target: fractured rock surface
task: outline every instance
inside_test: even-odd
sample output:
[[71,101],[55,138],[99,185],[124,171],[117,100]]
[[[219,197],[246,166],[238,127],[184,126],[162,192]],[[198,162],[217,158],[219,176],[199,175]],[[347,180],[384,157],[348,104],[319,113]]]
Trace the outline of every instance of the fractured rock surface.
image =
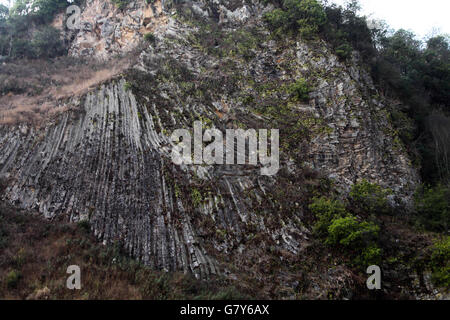
[[[36,210],[50,219],[64,217],[73,221],[89,220],[97,237],[107,244],[119,241],[132,256],[157,269],[187,271],[205,279],[213,274],[230,273],[225,264],[262,264],[262,257],[268,250],[299,257],[308,245],[309,230],[302,224],[304,204],[301,199],[304,186],[300,179],[305,168],[319,172],[342,187],[344,193],[356,182],[364,178],[395,190],[397,198],[392,201],[409,202],[419,179],[401,143],[397,144],[387,113],[387,103],[376,91],[367,73],[359,67],[357,55],[350,63],[340,62],[323,43],[313,45],[295,41],[282,47],[270,38],[260,23],[251,20],[266,10],[262,5],[211,6],[197,1],[190,7],[197,15],[213,19],[225,36],[242,36],[234,26],[252,27],[248,33],[254,44],[244,57],[226,50],[227,58],[205,46],[201,27],[167,15],[160,0],[151,6],[142,1],[135,1],[123,12],[114,11],[110,2],[93,0],[87,2],[89,10],[83,11],[84,26],[72,44],[71,54],[106,58],[114,52],[124,53],[134,48],[144,31],[157,29],[155,44],[147,44],[137,63],[123,78],[107,81],[84,96],[74,110],[68,111],[39,129],[24,125],[0,128],[0,175],[12,181],[1,197],[21,207]],[[231,127],[266,128],[274,123],[259,107],[270,104],[288,105],[290,118],[295,117],[309,132],[291,149],[281,149],[281,173],[273,177],[261,177],[258,169],[245,166],[175,166],[170,159],[170,134],[173,129],[192,127],[193,121],[201,119],[220,130]],[[308,102],[292,102],[281,87],[303,77],[314,85]],[[233,41],[211,43],[218,51]],[[283,140],[288,128],[280,128]],[[277,125],[286,119],[277,119]]]

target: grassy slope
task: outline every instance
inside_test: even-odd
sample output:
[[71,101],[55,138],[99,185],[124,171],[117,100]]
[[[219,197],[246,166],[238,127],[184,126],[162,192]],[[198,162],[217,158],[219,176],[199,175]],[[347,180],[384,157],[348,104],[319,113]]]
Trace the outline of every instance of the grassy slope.
[[[0,299],[158,299],[195,299],[248,298],[249,294],[243,294],[224,279],[216,279],[206,282],[197,280],[190,276],[179,273],[170,274],[154,271],[131,259],[124,256],[117,247],[106,247],[98,243],[88,231],[88,226],[81,224],[75,225],[62,222],[50,222],[39,217],[12,209],[0,203]],[[78,265],[81,269],[82,289],[73,291],[66,288],[66,281],[69,276],[66,272],[68,265]]]

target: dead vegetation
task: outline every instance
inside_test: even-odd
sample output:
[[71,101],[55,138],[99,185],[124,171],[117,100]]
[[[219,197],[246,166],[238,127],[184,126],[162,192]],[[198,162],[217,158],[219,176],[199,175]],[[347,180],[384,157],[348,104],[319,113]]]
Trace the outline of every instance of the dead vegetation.
[[69,57],[62,57],[52,60],[24,60],[7,63],[0,65],[0,125],[15,125],[23,123],[38,125],[55,115],[74,107],[69,101],[84,94],[101,83],[120,74],[131,65],[131,57],[116,58],[107,62],[98,62],[94,60],[88,60]]
[[[60,221],[51,222],[27,212],[22,212],[0,203],[0,299],[82,299],[205,299],[226,299],[249,298],[249,294],[244,294],[228,280],[221,278],[212,279],[207,282],[197,280],[192,275],[155,271],[125,256],[118,245],[105,246],[99,243],[90,235],[88,223],[71,224]],[[81,290],[70,290],[66,288],[66,281],[70,275],[66,273],[69,265],[79,265],[81,272]]]

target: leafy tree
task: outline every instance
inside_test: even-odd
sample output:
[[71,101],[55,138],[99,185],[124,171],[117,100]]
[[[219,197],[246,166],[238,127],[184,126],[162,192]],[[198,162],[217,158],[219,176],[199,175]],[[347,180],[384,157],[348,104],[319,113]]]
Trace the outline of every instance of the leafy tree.
[[449,111],[448,106],[450,99],[450,50],[448,37],[438,36],[437,37],[431,38],[427,41],[427,47],[423,54],[425,61],[426,67],[421,70],[424,72],[423,84],[425,90],[429,92],[430,97],[432,104],[438,105],[445,108]]
[[449,45],[448,38],[441,36],[429,39],[425,48],[422,42],[417,40],[414,34],[400,29],[392,35],[381,39],[379,52],[372,66],[373,75],[379,86],[388,96],[400,98],[407,107],[403,110],[414,122],[416,129],[413,137],[404,141],[417,151],[417,160],[421,165],[421,172],[424,181],[428,183],[450,183],[450,165],[448,156],[450,129],[448,122],[450,91],[450,74]]
[[374,39],[375,35],[379,33],[379,29],[370,29],[367,24],[366,18],[358,15],[360,8],[357,1],[352,1],[345,7],[334,5],[326,6],[324,10],[327,18],[327,22],[322,30],[322,35],[334,48],[337,55],[343,59],[349,58],[352,51],[357,50],[361,53],[364,58],[369,58],[374,56],[376,52]]
[[34,53],[36,57],[41,58],[50,58],[62,55],[65,51],[59,30],[55,28],[50,26],[46,26],[41,30],[36,33],[33,39],[32,44]]
[[25,16],[29,14],[31,10],[30,9],[30,5],[32,4],[32,0],[16,0],[13,5],[11,11],[12,15]]

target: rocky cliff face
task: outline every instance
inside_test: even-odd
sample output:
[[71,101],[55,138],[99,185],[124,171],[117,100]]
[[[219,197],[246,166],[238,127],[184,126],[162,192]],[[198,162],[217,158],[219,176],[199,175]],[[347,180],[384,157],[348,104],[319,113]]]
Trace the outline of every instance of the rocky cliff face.
[[127,7],[122,10],[116,8],[114,4],[108,1],[92,0],[87,0],[85,9],[81,12],[79,29],[76,34],[71,46],[69,53],[74,56],[90,56],[100,59],[107,59],[115,54],[123,54],[133,50],[141,40],[144,34],[162,29],[167,25],[168,17],[163,12],[164,1],[158,1],[148,5],[145,1],[132,1]]
[[[98,59],[107,59],[114,55],[128,53],[138,45],[144,35],[148,33],[165,34],[170,33],[170,17],[175,16],[177,6],[189,6],[193,13],[205,17],[215,15],[218,19],[219,23],[240,22],[248,20],[252,14],[252,7],[240,2],[218,1],[211,3],[204,1],[193,2],[189,1],[164,0],[152,1],[130,1],[125,7],[120,9],[109,1],[87,0],[80,16],[80,24],[75,33],[69,32],[68,36],[74,37],[68,54],[75,56],[89,56]],[[54,22],[54,26],[63,30],[66,21],[61,14]]]
[[[290,40],[274,41],[261,22],[260,16],[267,8],[260,4],[249,5],[242,1],[191,2],[178,5],[158,0],[148,6],[145,1],[133,1],[124,11],[117,11],[109,1],[88,1],[82,17],[84,27],[75,37],[70,52],[74,55],[87,55],[104,59],[117,53],[125,53],[140,44],[144,49],[134,66],[124,74],[104,83],[80,98],[74,108],[39,129],[24,124],[14,127],[0,127],[0,174],[11,182],[2,197],[18,206],[38,211],[50,219],[64,217],[72,221],[89,220],[96,235],[105,243],[120,242],[134,256],[148,265],[165,270],[184,270],[205,279],[216,273],[238,278],[248,274],[258,281],[265,281],[269,275],[286,290],[285,295],[291,297],[302,276],[288,268],[302,259],[306,260],[310,233],[304,222],[305,195],[321,183],[334,184],[344,195],[352,184],[364,178],[395,190],[393,203],[408,202],[418,182],[418,177],[389,120],[386,103],[376,91],[368,74],[359,64],[356,53],[351,63],[340,62],[321,41],[310,43]],[[220,128],[280,128],[281,170],[273,177],[260,176],[258,168],[246,166],[175,166],[170,159],[170,135],[173,130],[192,127],[195,120],[202,120],[206,126]],[[286,88],[300,78],[305,79],[312,89],[308,101],[294,100]],[[337,272],[317,269],[331,279],[326,284],[336,291],[350,280],[344,266]],[[142,42],[142,35],[152,30],[156,39],[150,43]],[[316,297],[323,291],[321,285],[312,285],[308,290]]]

